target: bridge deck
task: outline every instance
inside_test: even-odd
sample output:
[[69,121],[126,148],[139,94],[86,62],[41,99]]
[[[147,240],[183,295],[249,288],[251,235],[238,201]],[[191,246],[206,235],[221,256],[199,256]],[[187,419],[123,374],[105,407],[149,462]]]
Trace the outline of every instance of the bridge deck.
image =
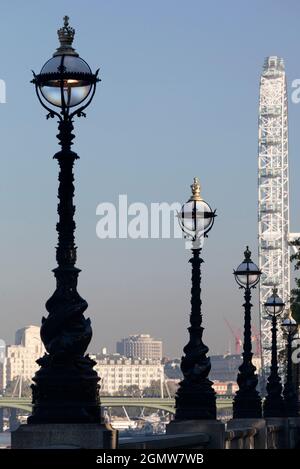
[[[121,406],[130,407],[141,407],[158,409],[167,411],[171,413],[176,412],[174,407],[175,403],[174,399],[164,398],[142,398],[120,397],[101,397],[101,402],[102,406],[109,407],[117,407]],[[26,398],[16,398],[2,397],[0,400],[0,407],[5,408],[14,408],[30,412],[32,407],[31,400]],[[217,409],[226,408],[230,408],[232,405],[232,398],[230,397],[221,399],[222,398],[217,399]]]

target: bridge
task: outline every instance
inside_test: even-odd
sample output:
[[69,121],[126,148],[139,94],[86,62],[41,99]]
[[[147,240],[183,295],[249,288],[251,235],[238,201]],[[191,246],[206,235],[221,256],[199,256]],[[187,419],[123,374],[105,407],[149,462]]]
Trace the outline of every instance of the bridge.
[[[256,449],[297,448],[300,443],[300,418],[268,419],[259,419],[252,422],[242,419],[237,422],[233,420],[226,424],[220,422],[221,427],[217,431],[213,421],[210,429],[206,422],[203,428],[200,423],[197,432],[189,433],[149,435],[134,435],[126,438],[120,439],[117,447],[121,449],[142,449],[177,448],[183,449],[188,448]],[[104,397],[103,397],[101,401],[103,407],[137,407],[163,410],[172,414],[175,413],[174,399],[166,398]],[[3,410],[9,408],[9,428],[14,431],[18,426],[17,411],[31,412],[31,400],[26,398],[0,397],[0,432],[3,431]],[[232,409],[232,396],[220,396],[217,400],[217,409]]]
[[[158,410],[162,410],[175,414],[175,401],[171,398],[145,398],[123,397],[101,397],[101,405],[104,407],[135,407],[150,408]],[[22,410],[30,413],[32,407],[31,400],[27,398],[0,397],[0,408],[8,408]],[[217,408],[220,409],[230,408],[232,405],[232,397],[217,398]]]

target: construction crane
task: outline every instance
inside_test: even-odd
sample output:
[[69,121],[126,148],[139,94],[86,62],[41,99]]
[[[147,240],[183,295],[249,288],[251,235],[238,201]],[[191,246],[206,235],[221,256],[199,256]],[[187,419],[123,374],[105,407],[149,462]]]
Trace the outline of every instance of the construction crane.
[[[241,333],[240,329],[236,330],[224,316],[224,320],[226,324],[231,332],[235,340],[235,354],[241,355],[242,343]],[[252,336],[252,343],[255,343],[255,353],[256,357],[261,355],[260,336],[260,335],[255,326],[252,326],[253,331]]]
[[241,334],[240,330],[235,330],[233,327],[225,317],[223,318],[227,326],[231,332],[235,340],[235,354],[240,355],[242,346]]
[[255,343],[255,355],[258,357],[262,356],[261,355],[261,343],[260,334],[258,330],[257,330],[255,326],[252,326],[253,331],[252,338],[252,342]]

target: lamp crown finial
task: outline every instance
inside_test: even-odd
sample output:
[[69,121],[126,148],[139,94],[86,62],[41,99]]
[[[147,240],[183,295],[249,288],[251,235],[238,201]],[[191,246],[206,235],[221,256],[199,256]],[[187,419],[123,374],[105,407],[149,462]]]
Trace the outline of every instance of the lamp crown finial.
[[246,250],[244,252],[245,258],[246,260],[250,260],[251,256],[251,251],[249,250],[249,246],[246,246]]
[[201,189],[200,182],[198,177],[194,177],[193,184],[190,186],[192,191],[192,195],[190,199],[190,201],[198,201],[202,200],[200,193]]
[[57,50],[53,55],[54,56],[66,54],[64,55],[71,55],[78,56],[78,55],[72,46],[75,34],[75,29],[69,25],[69,16],[65,15],[63,19],[64,23],[64,24],[57,32],[60,43],[60,47]]

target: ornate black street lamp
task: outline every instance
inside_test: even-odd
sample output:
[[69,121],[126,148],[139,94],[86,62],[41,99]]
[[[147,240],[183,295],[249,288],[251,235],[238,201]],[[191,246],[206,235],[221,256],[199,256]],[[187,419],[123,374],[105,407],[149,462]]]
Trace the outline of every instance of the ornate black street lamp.
[[[300,367],[300,363],[296,363],[295,366],[295,382],[297,398],[297,401],[298,415],[300,415]],[[300,337],[299,324],[297,324],[296,332],[295,333],[292,338],[292,349],[298,348],[300,343]],[[296,355],[299,356],[299,354]]]
[[200,191],[200,186],[198,178],[194,178],[194,182],[191,186],[192,191],[192,195],[188,202],[182,206],[181,212],[178,214],[181,227],[186,237],[192,241],[192,257],[189,261],[192,265],[191,313],[190,317],[189,338],[189,342],[184,348],[184,355],[181,362],[181,368],[184,378],[180,383],[176,398],[176,409],[175,420],[216,419],[216,395],[208,376],[211,367],[210,360],[206,355],[208,352],[208,348],[202,341],[203,330],[202,323],[201,298],[201,263],[204,261],[200,258],[201,246],[201,241],[212,228],[216,214],[205,201],[201,198]]
[[285,416],[290,417],[294,417],[298,416],[298,397],[296,389],[295,380],[293,379],[292,360],[292,345],[293,337],[297,329],[297,323],[292,317],[288,317],[282,321],[282,326],[287,332],[287,359],[286,378],[283,391],[284,404],[285,408]]
[[282,388],[281,379],[278,372],[277,345],[277,316],[279,316],[285,307],[285,303],[283,301],[277,294],[277,288],[273,287],[273,292],[264,305],[267,312],[272,320],[272,351],[270,375],[269,375],[266,388],[267,392],[263,407],[264,411],[264,417],[280,417],[284,416],[284,403],[282,395]]
[[77,291],[77,281],[80,270],[76,267],[76,249],[74,237],[75,226],[74,217],[75,207],[73,203],[74,189],[73,165],[78,156],[71,148],[73,138],[73,117],[85,116],[83,111],[91,103],[96,87],[98,70],[94,75],[89,66],[77,53],[72,46],[75,30],[69,26],[69,17],[64,17],[64,27],[58,30],[60,45],[51,59],[46,62],[41,71],[32,81],[35,85],[37,96],[42,106],[48,111],[47,118],[58,118],[58,139],[62,149],[53,156],[59,162],[58,217],[57,229],[58,235],[58,244],[56,250],[57,267],[53,270],[56,280],[56,290],[46,304],[46,308],[49,313],[48,317],[42,319],[41,336],[47,352],[38,362],[40,368],[33,379],[33,412],[27,423],[100,423],[99,377],[93,367],[95,363],[85,353],[92,336],[90,320],[82,316],[88,305]]
[[251,253],[247,245],[246,251],[244,253],[245,257],[243,261],[234,272],[235,279],[240,287],[244,289],[244,296],[245,302],[243,306],[245,311],[244,316],[244,332],[243,357],[243,361],[239,368],[239,372],[237,377],[237,381],[239,388],[234,398],[233,405],[233,418],[237,419],[244,418],[261,418],[262,415],[261,400],[260,396],[256,388],[258,383],[258,378],[255,372],[256,368],[251,361],[253,356],[252,349],[251,320],[251,289],[256,287],[260,279],[261,271],[251,259]]

